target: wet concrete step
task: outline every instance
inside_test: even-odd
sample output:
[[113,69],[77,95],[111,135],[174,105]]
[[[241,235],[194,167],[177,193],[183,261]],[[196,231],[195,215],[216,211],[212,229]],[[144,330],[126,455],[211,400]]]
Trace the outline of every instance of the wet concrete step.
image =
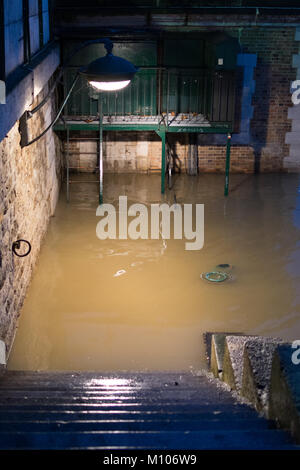
[[192,384],[196,382],[207,382],[206,376],[200,376],[187,372],[157,372],[153,373],[145,372],[129,373],[123,372],[102,374],[95,372],[56,372],[42,371],[38,372],[24,371],[6,371],[5,376],[5,382],[14,382],[19,383],[20,379],[24,382],[46,382],[48,381],[67,384],[85,384],[105,386],[111,385],[124,386],[147,383],[152,385],[178,382],[181,384]]
[[[114,383],[106,385],[96,384],[91,384],[83,381],[74,383],[62,382],[56,380],[52,381],[26,380],[21,379],[17,381],[6,380],[0,379],[0,392],[7,390],[15,390],[15,391],[23,389],[40,390],[44,390],[49,388],[59,391],[77,390],[96,391],[100,392],[110,390],[114,391],[145,390],[151,388],[157,391],[166,389],[171,390],[189,390],[196,386],[202,386],[206,382],[198,380],[192,383],[187,383],[178,381],[162,382],[152,384],[145,382],[136,383],[124,385],[118,385]],[[207,385],[213,390],[214,388],[209,382]]]
[[292,448],[289,436],[283,432],[276,430],[268,421],[258,417],[257,413],[248,406],[237,402],[231,393],[204,376],[199,377],[189,373],[121,373],[115,374],[52,372],[17,372],[7,372],[0,380],[0,449],[43,449],[99,448],[195,449],[283,449]]
[[9,400],[11,402],[21,402],[29,400],[33,402],[38,400],[48,402],[50,401],[59,403],[68,401],[71,403],[80,400],[83,402],[88,402],[93,403],[101,401],[106,402],[110,401],[115,402],[120,400],[129,403],[134,401],[147,402],[179,402],[188,401],[192,403],[200,403],[207,404],[220,402],[221,398],[223,404],[232,404],[233,401],[230,393],[220,393],[208,389],[204,392],[196,388],[193,389],[173,391],[168,389],[157,391],[153,390],[131,391],[126,392],[118,391],[91,392],[84,390],[73,390],[67,391],[47,390],[47,389],[39,391],[27,390],[17,391],[9,390],[0,392],[0,403],[5,403]]
[[143,380],[148,378],[157,380],[162,377],[166,378],[173,377],[182,377],[188,380],[195,378],[205,378],[205,376],[185,370],[179,370],[171,371],[173,370],[159,371],[122,371],[122,370],[114,372],[83,371],[39,370],[34,371],[26,370],[6,370],[5,375],[7,377],[54,377],[75,378],[93,379],[98,378],[114,378],[112,379],[133,378],[136,380]]
[[8,387],[0,390],[0,404],[8,404],[14,402],[28,404],[29,402],[33,404],[38,402],[58,404],[63,403],[84,403],[88,402],[92,404],[100,402],[119,402],[130,403],[136,401],[143,403],[150,403],[157,402],[167,403],[168,401],[172,403],[188,402],[192,404],[200,403],[204,405],[211,403],[215,403],[232,404],[234,401],[232,395],[227,391],[213,387],[211,383],[202,383],[182,388],[179,386],[172,388],[168,387],[160,388],[155,387],[139,388],[131,388],[124,390],[112,389],[108,387],[104,390],[89,390],[84,387],[80,388],[60,389],[54,388],[48,389],[46,384],[43,388],[36,389],[31,387],[22,389],[21,381],[18,389],[13,389]]
[[265,431],[206,431],[182,432],[178,431],[166,432],[153,432],[149,431],[141,432],[104,431],[100,432],[68,432],[62,433],[40,432],[0,433],[0,449],[93,449],[135,449],[139,448],[148,449],[197,449],[201,450],[226,449],[278,450],[297,449],[297,447],[292,445],[287,435],[280,431],[269,430]]
[[73,384],[74,383],[61,382],[57,382],[56,379],[52,381],[24,381],[20,378],[17,382],[13,382],[0,378],[0,393],[4,393],[9,390],[17,392],[28,389],[35,391],[43,391],[48,390],[49,386],[53,391],[66,391],[64,392],[75,391],[97,392],[101,393],[109,391],[116,392],[148,392],[150,389],[156,392],[164,392],[168,390],[172,392],[187,391],[194,391],[196,386],[200,394],[205,392],[204,388],[215,394],[220,391],[225,391],[223,387],[218,387],[209,381],[196,381],[192,383],[183,383],[174,381],[170,382],[152,383],[154,384],[142,382],[120,386],[114,383],[103,385],[87,384],[86,382]]
[[139,419],[98,420],[90,421],[92,420],[74,420],[69,422],[63,421],[42,421],[37,417],[32,417],[33,421],[1,421],[0,428],[5,428],[5,432],[67,432],[110,431],[156,431],[156,432],[176,429],[178,431],[195,431],[204,430],[208,431],[241,430],[245,431],[256,430],[256,431],[272,429],[267,421],[259,418],[251,420],[247,419],[241,420],[220,420],[216,419],[196,420],[159,419],[155,420],[151,419],[144,420]]
[[[161,405],[160,403],[146,404],[140,403],[138,402],[134,404],[118,403],[106,403],[88,404],[65,403],[55,404],[51,403],[47,405],[43,403],[39,404],[20,404],[15,402],[10,404],[0,404],[0,412],[11,410],[20,411],[25,411],[30,410],[35,412],[42,411],[50,412],[51,411],[69,411],[73,412],[86,411],[103,411],[107,410],[110,412],[134,412],[134,411],[155,413],[156,412],[163,413],[167,412],[180,413],[186,412],[192,414],[196,413],[221,411],[222,412],[218,406],[205,407],[204,403],[195,405],[187,403],[174,405],[173,403]],[[244,410],[235,404],[230,406],[226,406],[226,411],[233,413],[240,413]],[[245,407],[244,409],[247,413],[252,413]]]
[[[103,391],[71,390],[67,391],[55,390],[50,390],[46,389],[42,390],[18,390],[18,391],[9,389],[4,391],[0,390],[0,401],[9,397],[12,399],[26,399],[30,398],[47,399],[51,398],[55,399],[76,398],[80,397],[91,400],[102,399],[122,399],[127,400],[136,398],[138,399],[145,400],[153,397],[153,399],[171,400],[176,399],[181,400],[186,399],[193,400],[219,398],[219,393],[215,390],[208,395],[207,391],[203,393],[195,387],[191,389],[183,389],[169,390],[171,389],[159,390],[146,389],[141,390],[117,391],[118,390],[111,391],[107,390]],[[228,402],[232,402],[232,396],[229,393],[222,396],[227,399]]]
[[[112,406],[112,407],[120,405],[125,406],[147,406],[158,405],[162,407],[169,406],[183,406],[187,404],[187,400],[190,407],[195,407],[199,406],[199,399],[186,397],[188,399],[172,398],[168,398],[164,399],[160,397],[156,398],[149,395],[148,397],[126,397],[122,396],[114,398],[110,397],[92,397],[94,398],[75,396],[61,397],[51,397],[47,396],[43,397],[33,397],[29,395],[26,397],[19,397],[21,398],[10,397],[0,398],[0,410],[2,406],[8,406],[16,404],[19,406],[34,406],[42,403],[43,406],[59,405],[63,404],[70,405],[80,405],[80,404],[92,406]],[[203,400],[201,404],[203,406],[210,403]],[[228,404],[232,404],[229,401]]]
[[[162,420],[162,414],[160,410],[148,410],[147,412],[138,410],[130,411],[116,411],[111,410],[99,411],[69,411],[63,410],[58,412],[51,410],[37,410],[25,409],[18,410],[13,409],[0,412],[0,422],[6,421],[42,421],[47,420],[48,422],[55,421],[71,421],[100,420],[100,421],[133,419],[146,421],[149,420]],[[254,411],[246,409],[240,409],[232,411],[224,409],[220,410],[216,408],[203,407],[202,412],[195,413],[191,414],[189,411],[181,412],[177,410],[172,412],[164,411],[163,416],[164,420],[184,421],[189,420],[190,422],[197,421],[219,420],[236,422],[240,422],[252,420],[260,420],[267,421],[258,417]]]
[[[81,391],[85,391],[88,393],[94,393],[117,392],[121,393],[136,392],[146,392],[150,389],[158,393],[168,391],[172,392],[189,391],[195,390],[195,387],[200,387],[200,394],[201,392],[201,388],[206,382],[197,382],[194,384],[183,384],[177,383],[177,385],[167,383],[158,385],[156,384],[152,386],[150,384],[146,384],[126,386],[118,386],[114,385],[108,386],[100,386],[72,385],[62,384],[55,382],[50,382],[25,383],[21,381],[17,384],[6,382],[5,383],[0,381],[0,393],[4,393],[9,390],[17,393],[25,390],[29,390],[35,392],[50,390],[60,392]],[[215,394],[219,389],[210,384],[206,384]]]

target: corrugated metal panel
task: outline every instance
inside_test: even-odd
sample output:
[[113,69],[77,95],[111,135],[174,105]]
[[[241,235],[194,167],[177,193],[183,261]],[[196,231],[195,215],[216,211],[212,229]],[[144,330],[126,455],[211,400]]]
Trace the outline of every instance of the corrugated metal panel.
[[[148,116],[157,114],[156,105],[156,70],[141,70],[132,81],[130,85],[123,90],[116,92],[108,92],[103,94],[103,111],[105,115],[133,115]],[[97,102],[98,94],[93,91],[92,87],[89,86],[84,78],[80,78],[79,82],[74,90],[68,103],[65,109],[65,114],[70,115],[86,115],[97,116]],[[76,69],[67,69],[65,76],[65,81],[66,91],[70,87],[76,73]]]
[[[171,116],[188,114],[190,118],[194,115],[201,115],[213,122],[225,122],[232,121],[234,116],[234,94],[235,88],[234,71],[226,70],[215,71],[210,65],[215,62],[213,45],[202,39],[197,40],[165,40],[163,47],[163,67],[155,67],[157,60],[156,43],[116,43],[114,47],[114,53],[142,67],[128,87],[121,91],[103,93],[103,114],[110,116],[155,116],[161,113],[166,113]],[[84,79],[80,79],[71,97],[65,110],[65,115],[84,116],[97,116],[97,95]],[[105,53],[102,45],[92,45],[82,51],[73,59],[74,67],[66,70],[65,81],[66,91],[70,86],[78,66],[86,64]],[[70,42],[65,49],[66,57],[70,50],[74,50],[74,46]]]

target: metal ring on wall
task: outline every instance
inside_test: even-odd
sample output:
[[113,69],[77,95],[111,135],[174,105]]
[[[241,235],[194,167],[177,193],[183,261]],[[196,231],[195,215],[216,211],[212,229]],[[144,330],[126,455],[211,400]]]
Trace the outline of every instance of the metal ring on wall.
[[[29,241],[22,239],[16,240],[18,241],[13,242],[12,246],[12,250],[15,255],[19,257],[24,257],[28,255],[31,251],[31,245]],[[19,250],[21,245],[21,242],[23,242],[28,245],[28,250],[23,254],[18,254],[16,250]]]

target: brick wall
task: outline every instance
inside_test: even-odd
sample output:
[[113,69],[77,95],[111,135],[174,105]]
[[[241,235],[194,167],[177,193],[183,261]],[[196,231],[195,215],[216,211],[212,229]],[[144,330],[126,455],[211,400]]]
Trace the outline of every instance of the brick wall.
[[254,114],[251,123],[251,131],[257,162],[258,170],[263,172],[270,171],[279,171],[283,169],[283,159],[289,155],[289,146],[285,144],[285,134],[291,130],[291,122],[288,118],[288,108],[292,106],[291,100],[290,85],[296,77],[296,71],[293,67],[293,54],[297,53],[299,45],[295,40],[295,28],[258,28],[252,27],[241,31],[241,42],[245,52],[257,54],[257,64],[254,77],[256,84],[253,100]]
[[[289,154],[289,146],[285,142],[285,136],[291,129],[291,121],[288,117],[288,109],[291,105],[290,83],[296,79],[296,71],[293,67],[293,54],[298,53],[299,42],[295,40],[295,27],[277,28],[250,27],[227,29],[228,34],[239,38],[243,53],[257,54],[257,64],[254,70],[255,89],[252,100],[253,114],[250,124],[250,142],[246,144],[232,144],[231,172],[272,172],[283,171],[284,167],[283,161]],[[159,169],[161,164],[161,143],[159,137],[154,133],[134,133],[110,132],[105,135],[104,154],[104,170],[111,172],[143,172]],[[225,157],[226,153],[224,136],[207,135],[204,140],[200,135],[198,144],[199,172],[223,172],[225,168]],[[71,144],[71,165],[79,167],[88,167],[89,172],[96,166],[97,143],[77,142]],[[168,137],[178,158],[178,163],[183,171],[187,165],[189,139],[187,135],[177,134]],[[239,110],[239,99],[237,99],[237,109],[236,115],[240,117]]]

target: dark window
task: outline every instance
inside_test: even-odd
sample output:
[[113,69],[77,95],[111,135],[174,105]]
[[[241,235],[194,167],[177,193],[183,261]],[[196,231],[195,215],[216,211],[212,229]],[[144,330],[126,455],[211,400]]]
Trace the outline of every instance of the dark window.
[[31,57],[30,38],[29,17],[29,4],[28,0],[23,0],[23,35],[24,55],[24,63],[28,63],[29,62]]
[[4,20],[4,0],[0,0],[0,80],[5,80],[5,39]]
[[44,36],[43,17],[43,0],[38,0],[38,7],[39,25],[39,44],[40,48],[42,48],[44,44]]

